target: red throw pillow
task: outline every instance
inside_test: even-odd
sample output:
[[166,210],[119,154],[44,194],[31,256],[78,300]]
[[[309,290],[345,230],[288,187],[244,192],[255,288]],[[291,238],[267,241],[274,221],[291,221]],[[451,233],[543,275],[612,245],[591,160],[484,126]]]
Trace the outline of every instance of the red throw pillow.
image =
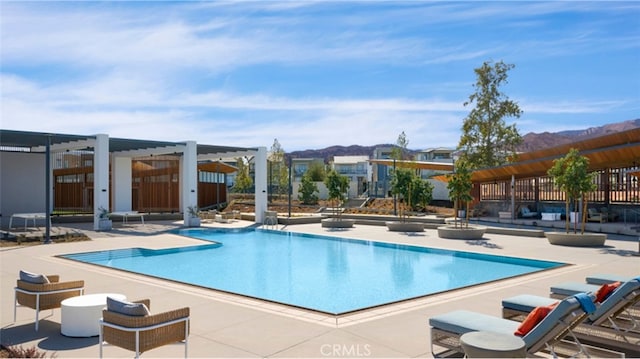
[[605,284],[600,287],[596,293],[596,301],[597,303],[601,303],[621,285],[620,281],[609,284]]
[[549,314],[558,303],[557,302],[547,306],[541,307],[537,307],[532,310],[521,324],[517,329],[514,334],[521,337],[525,335],[529,332],[541,321]]

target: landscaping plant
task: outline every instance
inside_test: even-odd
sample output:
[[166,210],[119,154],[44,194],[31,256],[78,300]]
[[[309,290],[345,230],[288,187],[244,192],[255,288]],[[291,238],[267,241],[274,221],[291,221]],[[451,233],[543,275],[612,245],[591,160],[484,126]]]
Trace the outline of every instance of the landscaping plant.
[[[588,173],[589,165],[589,159],[580,155],[577,149],[572,148],[564,157],[554,160],[554,166],[548,170],[548,174],[554,181],[554,185],[565,194],[566,213],[569,214],[571,202],[573,202],[573,207],[577,209],[579,206],[579,199],[583,199],[581,222],[581,233],[583,234],[585,229],[587,202],[586,193],[595,191],[596,187],[594,180],[595,173]],[[569,233],[569,224],[570,218],[567,214],[565,221],[566,232]],[[574,222],[574,234],[578,231]]]

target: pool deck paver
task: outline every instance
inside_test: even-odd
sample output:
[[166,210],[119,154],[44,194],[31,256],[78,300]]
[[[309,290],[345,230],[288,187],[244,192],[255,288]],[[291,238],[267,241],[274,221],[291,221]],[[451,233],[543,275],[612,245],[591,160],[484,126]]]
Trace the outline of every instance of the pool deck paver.
[[[0,251],[0,314],[1,324],[0,341],[6,345],[35,346],[59,358],[98,357],[98,338],[69,338],[60,334],[60,309],[42,312],[41,330],[34,332],[35,311],[18,307],[17,321],[13,323],[13,288],[20,269],[49,274],[60,274],[62,280],[84,279],[86,294],[109,292],[124,293],[130,300],[151,298],[151,312],[158,312],[184,306],[191,307],[191,333],[189,339],[189,357],[224,358],[276,357],[316,358],[327,357],[431,357],[428,318],[451,310],[466,309],[500,316],[502,298],[525,293],[547,296],[550,285],[565,281],[583,281],[588,274],[611,273],[631,276],[640,275],[637,238],[611,236],[604,248],[584,248],[551,246],[545,238],[521,237],[487,233],[482,241],[459,241],[438,238],[435,229],[411,235],[387,231],[386,227],[357,225],[349,230],[331,231],[314,224],[288,226],[284,230],[391,242],[456,250],[566,262],[572,265],[556,269],[448,292],[342,316],[338,318],[322,314],[258,300],[76,262],[55,257],[60,254],[134,247],[161,248],[201,244],[198,240],[178,236],[165,231],[180,226],[181,222],[168,221],[131,225],[108,232],[92,232],[89,224],[71,224],[67,226],[85,231],[93,240],[88,241],[4,248]],[[183,356],[183,345],[168,345],[145,353],[144,357],[170,358]],[[131,357],[134,353],[105,344],[104,357]],[[224,224],[206,224],[206,226],[227,228],[253,225],[245,220]]]

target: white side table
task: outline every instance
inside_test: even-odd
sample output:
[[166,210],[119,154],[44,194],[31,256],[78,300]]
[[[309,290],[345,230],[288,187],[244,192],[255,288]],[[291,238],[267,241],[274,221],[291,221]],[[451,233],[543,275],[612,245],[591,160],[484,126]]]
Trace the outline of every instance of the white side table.
[[66,299],[61,302],[61,333],[66,336],[75,337],[85,337],[98,336],[100,328],[98,322],[102,316],[102,311],[106,306],[106,302],[107,296],[121,300],[126,300],[126,296],[122,294],[106,293],[101,294],[94,294],[78,296]]
[[467,358],[526,358],[526,351],[525,343],[520,337],[510,334],[505,334],[481,331],[464,333],[460,338],[460,342]]

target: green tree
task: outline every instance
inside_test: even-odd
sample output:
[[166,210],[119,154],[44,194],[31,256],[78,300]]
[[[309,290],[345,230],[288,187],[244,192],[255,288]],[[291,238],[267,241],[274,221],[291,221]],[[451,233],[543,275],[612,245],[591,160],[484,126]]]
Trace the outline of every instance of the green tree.
[[276,193],[279,194],[283,194],[287,193],[288,185],[288,170],[285,164],[285,152],[276,137],[271,147],[268,159],[268,181],[270,194]]
[[400,216],[406,215],[406,209],[417,210],[419,206],[425,208],[432,199],[433,185],[430,183],[421,179],[413,170],[405,168],[396,168],[393,172],[391,182],[391,190],[392,194],[397,195],[401,198],[402,203]]
[[250,189],[253,184],[252,180],[249,173],[249,167],[245,160],[241,157],[236,159],[236,166],[238,169],[233,190],[233,192],[240,193],[246,193]]
[[346,198],[346,193],[348,189],[349,185],[349,179],[345,176],[340,175],[332,168],[328,173],[324,181],[325,184],[328,190],[328,197],[331,202],[334,209],[334,213],[339,220],[341,217],[339,208],[342,204]]
[[393,148],[390,154],[390,158],[397,160],[402,160],[407,159],[407,149],[409,142],[404,131],[398,136],[396,143],[396,147]]
[[433,197],[433,193],[434,185],[425,180],[422,180],[417,174],[412,182],[410,198],[412,199],[412,210],[418,210],[420,206],[422,209],[426,209],[428,205],[431,201]]
[[299,188],[299,192],[298,199],[304,204],[310,205],[317,204],[319,199],[317,193],[320,193],[316,183],[313,180],[310,174],[307,172],[302,176],[301,183]]
[[[554,184],[557,188],[565,193],[566,212],[567,214],[565,224],[566,232],[569,233],[569,221],[570,205],[573,200],[574,208],[578,208],[578,202],[582,197],[583,201],[581,227],[581,233],[584,233],[586,217],[587,202],[587,198],[584,194],[595,191],[596,187],[594,180],[595,173],[589,173],[589,159],[580,155],[578,149],[572,148],[564,157],[554,160],[554,166],[548,170],[548,175],[553,178]],[[574,233],[578,232],[574,223]]]
[[[458,208],[460,208],[461,204],[466,203],[466,207],[465,215],[466,213],[465,226],[468,226],[468,204],[473,198],[471,194],[472,186],[471,177],[472,173],[467,162],[463,160],[458,160],[455,165],[454,172],[447,175],[448,182],[447,187],[450,199],[454,202],[454,215],[456,219],[458,218]],[[457,227],[457,219],[453,225]]]
[[312,162],[306,172],[310,177],[312,181],[320,182],[324,181],[324,180],[326,176],[326,170],[325,165],[319,162]]
[[484,62],[482,66],[474,70],[477,77],[475,85],[475,91],[463,105],[476,104],[464,120],[458,149],[462,151],[462,157],[468,164],[471,169],[499,166],[509,162],[515,160],[516,148],[523,140],[514,124],[507,126],[504,119],[508,117],[519,118],[522,113],[517,103],[508,99],[506,95],[500,91],[500,87],[507,83],[508,71],[515,66],[501,61],[496,63]]
[[400,211],[398,212],[398,216],[404,219],[406,212],[406,207],[409,207],[411,203],[411,195],[410,197],[413,173],[410,169],[402,168],[395,168],[392,172],[391,185],[391,192],[394,196],[394,198],[398,198],[401,203],[400,207]]

